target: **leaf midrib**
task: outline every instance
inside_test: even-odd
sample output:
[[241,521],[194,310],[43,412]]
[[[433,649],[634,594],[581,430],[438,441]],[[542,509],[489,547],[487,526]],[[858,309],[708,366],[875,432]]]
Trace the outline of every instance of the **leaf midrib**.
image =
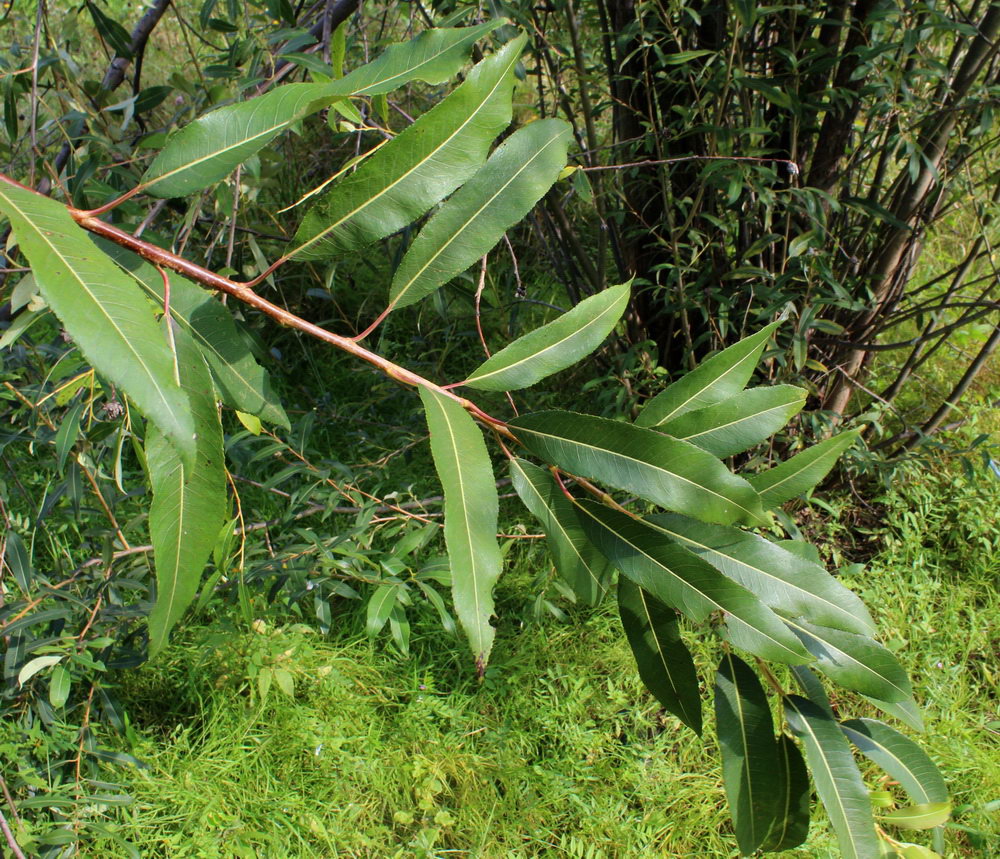
[[[677,435],[673,437],[683,440],[689,440],[709,434],[719,432],[742,423],[756,419],[774,412],[779,411],[795,404],[799,400],[805,398],[797,397],[762,410],[749,414],[743,416],[723,424],[718,424],[700,432],[685,436]],[[666,434],[674,435],[671,432]]]

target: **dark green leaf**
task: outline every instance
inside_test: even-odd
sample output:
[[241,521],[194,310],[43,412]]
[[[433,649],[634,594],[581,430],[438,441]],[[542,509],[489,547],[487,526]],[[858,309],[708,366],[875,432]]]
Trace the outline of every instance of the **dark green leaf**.
[[[31,586],[33,577],[33,572],[30,555],[21,538],[14,530],[8,528],[4,536],[4,551],[2,557],[24,597],[28,597],[32,590]],[[6,628],[3,633],[8,636],[13,633]]]
[[511,458],[510,471],[514,489],[530,512],[541,522],[557,571],[571,587],[579,600],[587,605],[597,605],[606,593],[611,570],[611,564],[593,545],[583,531],[572,503],[562,492],[549,472],[519,458]]
[[64,665],[57,665],[53,670],[49,679],[49,702],[53,708],[58,709],[62,708],[68,699],[71,688],[72,679],[70,673]]
[[65,414],[55,437],[55,443],[58,468],[63,471],[67,459],[75,443],[79,433],[81,417],[89,404],[85,401],[78,401]]
[[732,397],[743,389],[750,378],[768,339],[780,322],[774,322],[755,334],[721,351],[675,382],[647,403],[635,423],[640,427],[657,427],[689,411],[716,404]]
[[759,522],[761,517],[756,497],[747,483],[727,470],[716,458],[694,446],[650,430],[603,418],[569,412],[549,411],[522,416],[510,422],[510,427],[527,449],[544,460],[578,476],[595,479],[609,486],[630,492],[669,509],[681,511],[705,520],[727,524],[737,521]]
[[905,790],[913,802],[919,804],[947,802],[948,792],[943,778],[931,759],[918,745],[885,723],[871,719],[862,718],[843,722],[840,727],[851,742],[867,757],[879,766]]
[[773,825],[761,847],[764,852],[777,852],[794,848],[804,842],[808,834],[810,819],[810,784],[805,762],[799,749],[793,739],[782,733],[778,740],[779,782],[780,786],[777,792],[775,820]]
[[491,463],[481,431],[461,406],[451,398],[422,386],[420,393],[427,417],[433,458],[445,495],[445,540],[451,565],[453,598],[458,618],[470,641],[479,673],[485,670],[495,633],[489,621],[494,612],[492,589],[500,574],[502,561],[497,539],[498,498]]
[[767,471],[748,477],[749,482],[760,495],[761,502],[765,509],[770,509],[802,494],[813,488],[832,468],[843,452],[853,445],[859,434],[855,429],[838,435],[810,447]]
[[578,506],[580,521],[591,540],[622,573],[666,604],[676,609],[697,622],[703,621],[714,611],[725,612],[729,640],[737,646],[763,657],[793,664],[811,661],[809,655],[776,615],[747,590],[724,576],[714,567],[648,524],[598,503],[585,501]]
[[702,719],[698,677],[692,657],[681,638],[676,612],[624,576],[618,582],[618,604],[620,616],[643,683],[663,707],[700,735],[702,727]]
[[877,859],[880,855],[879,840],[875,831],[869,796],[847,742],[834,718],[806,699],[793,695],[785,698],[785,711],[788,724],[794,734],[803,741],[809,766],[817,792],[826,809],[837,837],[842,856],[846,859]]
[[731,398],[711,406],[686,412],[681,416],[656,426],[657,430],[694,444],[718,457],[726,457],[746,450],[768,438],[784,426],[804,406],[806,391],[793,386],[779,386],[755,388],[739,392]]

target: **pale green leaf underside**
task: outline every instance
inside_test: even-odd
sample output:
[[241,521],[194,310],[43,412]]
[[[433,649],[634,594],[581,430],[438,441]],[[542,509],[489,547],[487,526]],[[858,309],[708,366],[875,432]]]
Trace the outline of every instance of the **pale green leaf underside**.
[[880,852],[879,842],[875,831],[869,796],[847,742],[835,720],[827,713],[808,700],[793,695],[785,698],[785,713],[788,724],[794,734],[802,740],[816,790],[828,814],[837,837],[842,856],[846,859],[878,859]]
[[715,568],[647,524],[601,504],[586,501],[577,506],[581,523],[593,542],[620,571],[659,600],[681,612],[696,622],[703,622],[713,610],[725,613],[728,637],[735,645],[762,657],[792,664],[809,662],[812,658],[776,615],[747,590],[724,576]]
[[381,147],[354,172],[321,198],[305,216],[285,256],[303,259],[319,259],[354,250],[389,235],[410,224],[472,176],[485,160],[491,142],[511,122],[512,110],[513,71],[527,38],[522,34],[473,68],[464,82],[445,99]]
[[618,581],[618,602],[620,617],[643,683],[662,706],[700,735],[702,727],[702,718],[698,676],[692,657],[681,638],[676,612],[664,604],[625,576]]
[[526,334],[491,357],[472,373],[464,384],[474,388],[499,391],[519,389],[532,385],[549,375],[571,366],[598,347],[612,330],[627,307],[631,282],[607,289],[582,301],[575,307],[551,322]]
[[637,425],[647,427],[658,426],[689,411],[716,404],[732,397],[745,387],[770,336],[780,322],[773,322],[755,334],[742,340],[718,353],[672,384],[646,404],[636,421]]
[[550,411],[526,415],[512,420],[509,425],[526,448],[544,460],[578,476],[589,478],[636,495],[671,510],[689,513],[705,520],[728,524],[735,522],[759,522],[762,518],[756,495],[746,481],[732,474],[719,460],[691,444],[670,438],[655,431],[599,417],[568,412]]
[[197,436],[196,462],[186,465],[154,427],[149,429],[146,444],[146,456],[153,496],[149,511],[149,527],[153,548],[157,587],[156,601],[149,617],[150,654],[155,655],[166,643],[168,634],[195,596],[207,560],[226,517],[227,505],[222,431],[211,376],[201,352],[187,333],[179,328],[174,331],[181,379],[191,402]]
[[872,634],[875,630],[875,625],[861,599],[841,584],[822,567],[755,534],[733,528],[705,523],[676,514],[664,514],[648,517],[651,523],[715,566],[726,575],[757,595],[764,603],[784,616],[801,616],[826,626],[862,634]]
[[859,434],[855,429],[818,443],[797,454],[769,470],[748,477],[748,481],[760,495],[761,502],[765,509],[770,509],[802,494],[813,488],[832,468],[843,452],[853,445]]
[[793,386],[779,385],[745,390],[724,401],[711,406],[689,411],[656,427],[659,431],[694,444],[717,457],[727,457],[744,451],[767,439],[784,426],[805,404],[806,391]]
[[287,84],[248,101],[222,107],[198,118],[173,134],[143,176],[147,191],[155,196],[172,197],[190,194],[224,178],[241,163],[257,152],[294,122],[341,98],[386,93],[412,80],[440,83],[450,77],[461,67],[473,43],[504,22],[498,19],[475,27],[429,30],[407,43],[391,46],[374,61],[331,83],[307,83]]
[[[286,414],[273,390],[268,372],[258,364],[228,310],[207,291],[175,273],[168,272],[171,288],[171,314],[179,327],[188,332],[200,349],[208,364],[221,396],[227,406],[286,428],[290,426]],[[156,306],[163,307],[163,286],[161,274],[150,264],[128,251],[101,238],[96,241],[123,268],[132,275]]]
[[451,398],[422,386],[420,394],[427,416],[433,460],[445,494],[444,529],[452,577],[452,590],[456,614],[469,639],[479,672],[484,670],[492,647],[495,631],[489,621],[494,612],[492,590],[501,572],[501,556],[497,540],[498,497],[490,459],[480,430],[461,406]]
[[550,473],[520,458],[511,458],[510,470],[513,487],[529,511],[541,522],[557,571],[572,588],[578,599],[589,605],[597,605],[603,597],[607,589],[611,566],[607,560],[592,544],[583,532],[572,504],[561,491]]
[[75,224],[64,205],[6,181],[0,181],[0,211],[10,219],[12,230],[33,271],[41,293],[87,359],[103,376],[120,386],[142,413],[168,437],[187,460],[193,459],[195,451],[194,427],[187,396],[174,379],[173,357],[149,305],[138,286],[92,243],[87,233]]
[[484,165],[448,200],[423,228],[404,257],[394,276],[390,292],[390,306],[402,307],[415,303],[463,271],[494,247],[508,228],[522,219],[553,184],[566,163],[566,154],[572,131],[568,123],[557,119],[547,119],[534,122],[517,131],[495,150]]

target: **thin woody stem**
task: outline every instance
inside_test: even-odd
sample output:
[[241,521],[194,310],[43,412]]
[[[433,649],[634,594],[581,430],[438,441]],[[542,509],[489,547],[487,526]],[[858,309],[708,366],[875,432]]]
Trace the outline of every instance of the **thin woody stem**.
[[480,421],[502,435],[515,439],[505,422],[491,416],[470,401],[451,392],[445,388],[365,348],[351,338],[328,331],[276,305],[254,292],[248,284],[233,281],[170,252],[142,240],[93,216],[88,212],[70,208],[69,213],[81,227],[130,250],[159,267],[169,269],[209,288],[223,292],[259,310],[284,325],[294,328],[357,357],[376,367],[391,378],[406,385],[431,389],[455,401]]

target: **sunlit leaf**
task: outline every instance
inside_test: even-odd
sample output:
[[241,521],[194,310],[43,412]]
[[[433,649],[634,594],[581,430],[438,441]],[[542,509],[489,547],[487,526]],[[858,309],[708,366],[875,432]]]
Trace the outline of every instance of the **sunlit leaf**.
[[860,433],[854,429],[818,443],[795,455],[769,470],[748,477],[749,482],[760,495],[761,502],[766,509],[775,507],[812,489],[832,468],[843,452],[853,445]]
[[444,529],[452,576],[452,590],[456,614],[469,639],[479,672],[484,672],[496,633],[489,621],[494,612],[492,590],[501,572],[501,556],[497,540],[498,497],[490,460],[481,431],[461,406],[449,397],[421,386],[420,393],[427,417],[433,460],[445,494]]
[[464,384],[477,389],[505,391],[527,387],[552,374],[573,365],[597,348],[612,330],[627,306],[631,282],[612,287],[582,301],[575,307],[551,322],[524,335],[491,357],[472,373]]
[[[559,118],[535,121],[516,132],[497,148],[476,174],[446,202],[421,231],[407,252],[394,276],[390,293],[390,306],[403,307],[418,301],[463,271],[494,247],[508,228],[522,219],[553,184],[560,169],[565,165],[568,145],[572,138],[572,128]],[[527,386],[556,370],[549,370],[528,380],[506,385],[505,389]],[[514,381],[532,375],[525,366]]]
[[880,815],[881,820],[899,828],[914,830],[930,829],[943,824],[950,818],[951,806],[950,802],[936,802],[905,807]]
[[840,724],[846,736],[863,754],[880,767],[899,784],[916,804],[939,803],[948,801],[948,792],[943,778],[930,757],[914,742],[885,723],[872,719],[863,718],[849,720]]

